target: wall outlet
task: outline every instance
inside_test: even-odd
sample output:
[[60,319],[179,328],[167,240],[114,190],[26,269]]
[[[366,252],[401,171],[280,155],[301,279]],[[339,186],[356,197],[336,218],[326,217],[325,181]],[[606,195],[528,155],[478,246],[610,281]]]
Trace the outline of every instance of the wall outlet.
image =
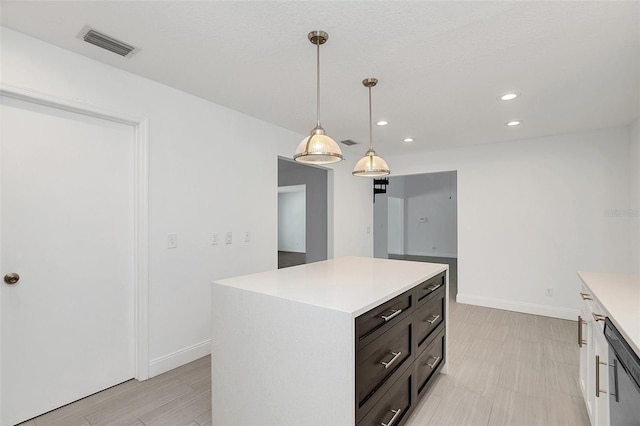
[[211,237],[211,245],[217,245],[218,243],[218,233],[213,233]]
[[547,288],[546,291],[546,296],[553,296],[553,288]]
[[232,244],[232,232],[226,232],[225,237],[225,244]]
[[175,248],[177,248],[177,234],[175,233],[170,233],[169,232],[167,241],[169,250],[170,249]]
[[246,242],[250,242],[250,232],[248,231],[247,230],[244,234],[244,241]]

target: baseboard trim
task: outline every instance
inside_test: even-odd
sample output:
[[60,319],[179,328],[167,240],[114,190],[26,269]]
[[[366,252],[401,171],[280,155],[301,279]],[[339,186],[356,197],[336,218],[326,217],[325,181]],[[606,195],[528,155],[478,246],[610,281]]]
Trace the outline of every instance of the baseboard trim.
[[468,304],[517,312],[569,320],[575,320],[579,314],[579,310],[566,308],[512,301],[458,293],[456,300],[459,303]]
[[181,366],[207,355],[211,354],[211,338],[204,341],[193,345],[170,354],[154,359],[149,362],[149,378],[153,377]]

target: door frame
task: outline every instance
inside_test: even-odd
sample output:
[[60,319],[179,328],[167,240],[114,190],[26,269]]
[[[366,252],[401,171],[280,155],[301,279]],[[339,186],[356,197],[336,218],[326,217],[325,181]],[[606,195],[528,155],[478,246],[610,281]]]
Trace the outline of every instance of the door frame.
[[[142,381],[149,378],[149,290],[149,214],[148,197],[149,155],[149,120],[112,111],[93,105],[36,91],[23,87],[4,83],[0,83],[0,95],[28,102],[47,106],[62,110],[94,117],[132,126],[134,130],[134,237],[133,258],[134,274],[133,278],[134,292],[134,351],[135,379]],[[2,389],[0,384],[0,399],[2,394]],[[0,346],[2,340],[0,335]]]

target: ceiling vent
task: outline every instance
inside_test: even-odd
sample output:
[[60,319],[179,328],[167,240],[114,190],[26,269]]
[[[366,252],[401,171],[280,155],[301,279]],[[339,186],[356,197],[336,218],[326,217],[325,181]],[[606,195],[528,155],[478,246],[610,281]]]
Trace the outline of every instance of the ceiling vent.
[[87,25],[85,25],[77,36],[77,38],[109,51],[128,58],[137,53],[140,49],[93,29]]
[[351,146],[356,145],[359,143],[350,139],[346,139],[348,140],[342,140],[341,143],[347,146]]

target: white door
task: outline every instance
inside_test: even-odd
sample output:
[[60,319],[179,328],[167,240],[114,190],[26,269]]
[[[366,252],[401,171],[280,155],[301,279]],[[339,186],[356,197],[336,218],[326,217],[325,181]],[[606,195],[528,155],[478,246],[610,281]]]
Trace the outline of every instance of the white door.
[[0,260],[1,276],[11,273],[19,273],[20,281],[11,285],[0,280],[1,424],[10,426],[134,377],[134,197],[134,127],[1,96],[0,170],[1,244]]
[[404,247],[404,198],[388,197],[388,254],[398,254],[403,255],[405,254]]

